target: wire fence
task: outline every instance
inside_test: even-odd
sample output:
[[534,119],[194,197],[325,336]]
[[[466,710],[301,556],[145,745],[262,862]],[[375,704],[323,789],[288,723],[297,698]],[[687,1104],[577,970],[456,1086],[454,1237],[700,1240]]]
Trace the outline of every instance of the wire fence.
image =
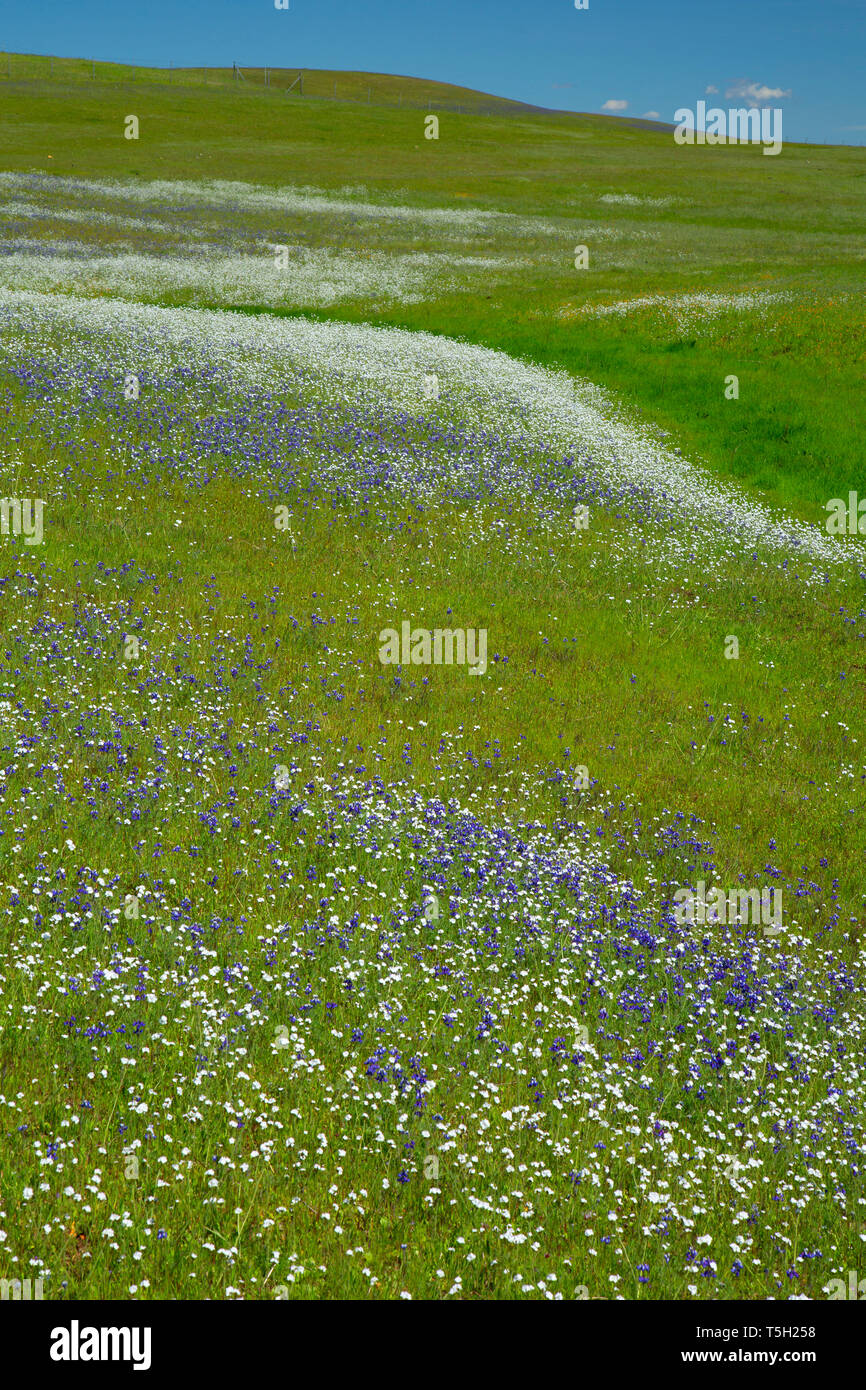
[[391,108],[492,116],[566,115],[570,113],[510,101],[504,98],[467,102],[448,101],[432,94],[428,97],[415,85],[402,89],[391,84],[386,87],[366,82],[361,74],[339,80],[322,72],[279,68],[249,68],[235,64],[230,68],[149,68],[84,59],[59,58],[48,55],[13,54],[0,52],[0,81],[23,83],[51,81],[59,84],[104,83],[126,87],[131,85],[205,87],[266,90],[297,98]]

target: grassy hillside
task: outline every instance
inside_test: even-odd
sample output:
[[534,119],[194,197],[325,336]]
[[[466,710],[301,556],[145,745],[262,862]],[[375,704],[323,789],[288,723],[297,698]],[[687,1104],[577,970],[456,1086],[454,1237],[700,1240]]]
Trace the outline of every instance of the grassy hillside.
[[232,68],[152,68],[99,61],[0,52],[0,80],[12,84],[52,83],[60,86],[83,83],[158,86],[167,84],[184,87],[270,87],[277,93],[313,98],[414,106],[430,103],[476,113],[515,114],[543,109],[465,87],[423,78],[391,74],[274,67],[250,67],[241,63]]
[[[238,83],[215,90],[138,84],[122,91],[98,82],[68,90],[38,82],[0,85],[0,117],[7,135],[5,167],[89,178],[182,179],[232,178],[265,185],[302,184],[336,190],[362,181],[372,198],[395,199],[411,189],[415,205],[489,209],[561,220],[560,235],[526,251],[516,274],[477,278],[474,292],[417,305],[360,303],[335,313],[455,334],[578,373],[618,390],[674,434],[683,449],[818,521],[825,501],[860,485],[860,443],[866,424],[862,397],[864,256],[862,246],[866,157],[861,149],[787,145],[779,157],[766,158],[758,147],[674,147],[670,134],[635,130],[610,117],[515,115],[502,119],[443,114],[439,141],[425,140],[423,112],[304,100]],[[744,321],[733,316],[683,331],[653,303],[624,317],[581,317],[583,306],[691,294],[737,295],[757,290],[791,293],[795,303]],[[124,117],[134,109],[142,131],[136,143],[123,139]],[[348,243],[347,230],[329,224],[323,234],[329,245]],[[577,239],[589,248],[589,269],[574,270]],[[317,229],[286,218],[282,227],[316,240]],[[732,373],[740,378],[739,400],[725,399],[725,379]],[[379,244],[379,231],[368,229],[370,251]]]

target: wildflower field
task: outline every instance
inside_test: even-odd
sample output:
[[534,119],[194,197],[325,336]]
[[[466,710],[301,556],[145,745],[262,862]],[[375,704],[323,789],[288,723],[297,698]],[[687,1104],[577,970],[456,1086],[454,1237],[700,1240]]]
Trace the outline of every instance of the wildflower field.
[[[776,161],[751,148],[680,149],[670,136],[591,117],[443,114],[433,141],[420,111],[297,99],[277,90],[95,82],[74,98],[44,78],[0,84],[0,475],[0,1102],[0,1278],[42,1280],[45,1299],[827,1299],[835,1281],[866,1272],[864,928],[865,536],[827,531],[827,503],[863,486],[863,150],[788,146]],[[678,912],[679,893],[780,893],[780,920]],[[485,632],[485,668],[419,659],[415,631]],[[381,634],[409,623],[415,657],[384,665]]]

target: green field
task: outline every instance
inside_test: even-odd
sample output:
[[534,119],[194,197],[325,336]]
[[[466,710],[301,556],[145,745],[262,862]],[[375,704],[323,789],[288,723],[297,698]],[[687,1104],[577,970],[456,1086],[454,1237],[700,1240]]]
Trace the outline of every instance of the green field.
[[[546,114],[445,85],[365,74],[313,73],[287,95],[294,74],[160,73],[14,55],[1,91],[0,462],[4,495],[45,499],[42,543],[2,533],[0,1095],[3,1103],[0,1278],[43,1277],[48,1298],[739,1298],[819,1297],[863,1257],[863,812],[864,552],[859,538],[827,536],[827,502],[863,488],[863,149],[789,145],[774,159],[751,147],[676,147],[671,133],[594,115]],[[782,889],[783,931],[732,922],[684,925],[672,917],[673,892],[697,882]],[[380,632],[404,622],[488,633],[487,672],[379,661]],[[441,106],[437,139],[425,138],[426,102]]]
[[[472,207],[562,220],[562,236],[532,248],[531,266],[460,295],[371,315],[368,303],[357,306],[358,317],[460,336],[580,374],[624,394],[666,428],[675,432],[684,450],[819,522],[825,500],[857,487],[865,418],[861,385],[865,347],[861,305],[866,269],[862,232],[866,159],[861,149],[786,145],[782,157],[766,158],[759,147],[674,147],[670,134],[639,131],[611,117],[567,116],[484,118],[445,113],[439,141],[424,140],[422,113],[302,99],[231,83],[218,91],[129,84],[120,93],[107,82],[64,86],[58,83],[0,83],[6,169],[100,178],[234,179],[272,186],[299,184],[334,190],[361,180],[373,197],[410,199],[421,206]],[[794,301],[770,317],[730,315],[699,331],[682,331],[651,306],[620,319],[576,322],[569,315],[582,304],[695,293],[736,294],[758,291],[790,292]],[[354,238],[349,228],[329,226],[303,228],[313,244],[346,245]],[[589,269],[576,272],[570,232],[575,223],[590,251]],[[134,108],[143,130],[136,143],[123,139],[123,117]],[[446,90],[405,81],[406,101]],[[725,400],[724,379],[733,372],[741,381],[739,401]],[[641,200],[636,206],[601,201],[624,196]],[[302,229],[286,221],[285,236]],[[326,91],[333,74],[320,75]]]

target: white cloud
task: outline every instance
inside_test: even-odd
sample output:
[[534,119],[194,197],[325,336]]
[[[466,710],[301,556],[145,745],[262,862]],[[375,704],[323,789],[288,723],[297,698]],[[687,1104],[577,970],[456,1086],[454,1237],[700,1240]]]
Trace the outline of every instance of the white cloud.
[[622,111],[627,108],[628,102],[624,100],[612,99],[605,102],[601,108],[602,111]]
[[714,85],[711,84],[706,87],[705,91],[705,95],[711,95],[718,94],[719,89]]
[[772,100],[792,97],[791,90],[770,87],[743,79],[732,84],[725,92],[725,98],[744,99],[751,108],[767,106]]
[[656,111],[653,110],[645,112],[640,119],[650,119],[655,120],[660,119],[660,113]]

